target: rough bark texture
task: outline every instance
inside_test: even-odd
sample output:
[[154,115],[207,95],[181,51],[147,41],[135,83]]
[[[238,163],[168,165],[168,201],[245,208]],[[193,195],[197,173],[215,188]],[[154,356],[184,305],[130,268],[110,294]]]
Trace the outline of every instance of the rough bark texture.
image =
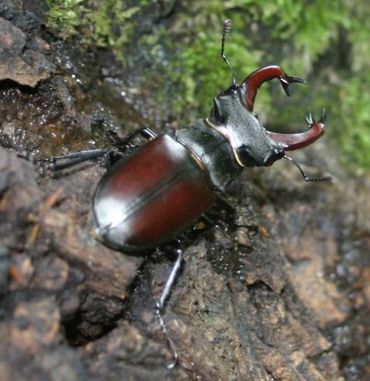
[[[335,154],[324,164],[332,169],[334,180],[332,184],[305,184],[289,163],[280,163],[272,168],[249,170],[231,188],[227,198],[236,206],[236,215],[223,217],[217,210],[218,223],[212,230],[199,233],[187,244],[183,270],[166,308],[165,320],[180,356],[179,365],[170,372],[163,367],[172,358],[154,315],[154,303],[161,291],[172,263],[169,253],[156,253],[146,259],[113,251],[96,241],[91,223],[90,201],[96,185],[105,169],[96,163],[61,178],[39,177],[37,168],[18,154],[33,152],[39,157],[48,155],[64,144],[76,150],[83,148],[94,129],[115,129],[119,124],[103,110],[75,83],[68,83],[68,76],[54,75],[40,84],[51,72],[38,69],[38,62],[56,61],[60,51],[51,50],[47,59],[44,51],[35,49],[40,58],[27,73],[27,81],[8,67],[8,56],[0,55],[0,78],[14,80],[0,82],[0,228],[0,380],[244,380],[345,380],[341,367],[352,362],[363,372],[356,379],[366,379],[370,372],[366,358],[369,352],[368,306],[370,302],[370,265],[363,255],[370,249],[370,206],[368,200],[369,178],[357,182],[337,167]],[[8,21],[0,18],[0,28],[8,28],[0,37],[0,47],[16,53],[18,45],[24,53],[24,31],[13,25],[18,12]],[[318,142],[306,160],[319,165],[318,157],[327,158],[325,142]],[[126,116],[140,125],[141,116],[126,104]],[[39,38],[40,27],[31,36]],[[38,84],[35,89],[23,88]],[[39,40],[38,47],[47,44]],[[17,55],[16,63],[24,59]],[[105,143],[101,136],[96,142]]]

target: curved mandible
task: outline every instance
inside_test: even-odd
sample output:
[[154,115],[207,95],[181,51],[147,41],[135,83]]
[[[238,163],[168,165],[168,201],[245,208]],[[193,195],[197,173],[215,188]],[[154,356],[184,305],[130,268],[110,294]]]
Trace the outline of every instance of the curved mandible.
[[246,77],[241,86],[245,94],[245,101],[248,109],[251,113],[253,110],[254,102],[259,88],[265,81],[277,78],[280,82],[285,92],[288,96],[290,95],[289,90],[289,85],[294,82],[301,83],[305,83],[305,80],[301,78],[287,75],[280,66],[274,65],[263,67],[255,71]]
[[282,144],[284,148],[284,151],[299,149],[309,145],[315,141],[322,136],[325,132],[326,111],[323,108],[319,121],[317,121],[312,117],[312,113],[307,115],[306,120],[310,128],[301,133],[295,133],[289,134],[279,133],[267,131],[269,137],[276,142]]

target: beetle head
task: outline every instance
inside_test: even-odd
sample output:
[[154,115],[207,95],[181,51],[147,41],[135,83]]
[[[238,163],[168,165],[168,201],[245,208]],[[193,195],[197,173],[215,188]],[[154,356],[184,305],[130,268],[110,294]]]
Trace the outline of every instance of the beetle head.
[[209,118],[205,120],[209,126],[217,129],[229,141],[233,151],[235,159],[240,166],[267,166],[283,157],[292,160],[285,155],[285,151],[302,148],[314,142],[324,133],[326,114],[324,109],[318,122],[309,114],[306,118],[309,128],[305,132],[293,134],[275,133],[265,129],[253,113],[254,102],[259,88],[265,81],[273,79],[279,80],[286,94],[290,96],[289,87],[291,83],[305,83],[301,78],[287,75],[279,66],[267,66],[253,72],[238,86],[232,67],[227,58],[224,51],[226,34],[231,31],[231,20],[225,20],[223,29],[221,47],[221,56],[229,68],[232,74],[232,83],[230,87],[214,98],[214,104]]
[[[299,133],[291,134],[271,132],[265,129],[260,123],[256,116],[249,110],[248,97],[248,88],[245,81],[241,86],[237,86],[233,85],[214,98],[214,104],[210,116],[210,121],[229,141],[232,147],[238,163],[242,166],[266,166],[270,165],[275,161],[283,157],[286,151],[298,149],[302,148],[312,143],[325,133],[325,128],[326,113],[324,109],[318,122],[309,114],[306,118],[309,127],[306,131]],[[271,67],[267,67],[262,69],[270,70]]]
[[284,146],[270,138],[268,133],[253,113],[249,112],[246,106],[242,87],[232,85],[231,87],[214,98],[214,105],[210,115],[209,122],[221,133],[228,139],[232,147],[236,159],[239,165],[244,166],[267,166],[284,156]]

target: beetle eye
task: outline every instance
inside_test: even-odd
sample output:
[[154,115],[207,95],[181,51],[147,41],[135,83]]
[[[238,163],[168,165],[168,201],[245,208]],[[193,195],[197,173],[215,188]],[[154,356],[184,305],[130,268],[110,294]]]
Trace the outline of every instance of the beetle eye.
[[237,148],[237,152],[238,156],[242,163],[246,166],[257,166],[257,162],[256,161],[249,153],[247,149],[247,146],[243,145],[242,145]]
[[232,85],[221,93],[220,96],[226,96],[232,94],[236,92],[238,88],[235,84],[232,84]]
[[284,151],[277,148],[270,150],[262,157],[258,157],[252,156],[250,152],[252,150],[245,145],[241,145],[236,149],[239,160],[244,164],[242,165],[251,167],[256,166],[268,166],[273,164],[277,160],[281,159],[284,155]]
[[284,156],[284,152],[283,150],[279,151],[280,150],[275,149],[273,153],[266,162],[266,166],[272,165],[274,162],[280,159]]

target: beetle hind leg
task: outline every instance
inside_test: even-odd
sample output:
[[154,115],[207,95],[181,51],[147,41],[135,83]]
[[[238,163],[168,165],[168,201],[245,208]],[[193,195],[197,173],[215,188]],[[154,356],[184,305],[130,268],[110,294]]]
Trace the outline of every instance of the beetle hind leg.
[[167,369],[173,369],[176,365],[178,361],[178,354],[175,345],[168,332],[167,327],[164,321],[163,316],[164,310],[173,287],[180,271],[183,258],[183,252],[180,248],[176,250],[177,257],[166,282],[160,297],[156,303],[155,307],[155,311],[158,321],[163,333],[166,338],[168,346],[172,354],[172,361],[168,364],[166,366]]

